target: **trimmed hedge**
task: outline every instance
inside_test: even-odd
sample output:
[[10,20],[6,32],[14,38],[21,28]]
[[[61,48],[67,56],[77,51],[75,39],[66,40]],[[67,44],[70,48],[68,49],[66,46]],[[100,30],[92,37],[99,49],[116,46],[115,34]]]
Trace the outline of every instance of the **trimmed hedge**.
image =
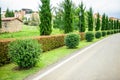
[[10,43],[8,42],[14,41],[12,39],[10,40],[0,40],[0,66],[1,66],[10,62],[10,58],[8,56],[8,46],[6,46]]
[[[44,52],[47,51],[54,49],[59,47],[64,46],[64,39],[65,35],[57,35],[53,36],[46,36],[32,37],[32,39],[39,40],[37,41],[41,44],[42,48],[42,49]],[[11,39],[7,40],[9,39],[3,39],[5,40],[0,40],[0,66],[1,66],[10,62],[10,59],[8,55],[8,44],[16,39]]]

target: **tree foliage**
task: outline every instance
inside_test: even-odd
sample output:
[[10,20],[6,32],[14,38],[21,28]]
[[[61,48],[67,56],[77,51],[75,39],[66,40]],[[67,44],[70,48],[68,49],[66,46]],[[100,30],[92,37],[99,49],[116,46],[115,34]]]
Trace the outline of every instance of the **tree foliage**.
[[93,26],[94,28],[93,21],[93,11],[91,7],[88,12],[88,31],[93,31]]
[[105,27],[106,21],[105,22],[106,17],[105,12],[102,16],[102,28],[101,29],[102,31],[106,29],[105,28],[106,26]]
[[5,17],[14,17],[14,12],[9,10],[9,8],[7,8],[5,15]]
[[74,32],[73,31],[73,19],[72,6],[72,1],[70,0],[64,0],[64,5],[63,3],[64,8],[63,6],[64,10],[64,16],[63,14],[64,18],[63,17],[64,24],[64,33]]
[[81,2],[81,4],[79,6],[80,12],[78,13],[79,17],[79,23],[78,28],[79,26],[79,32],[85,32],[86,27],[85,26],[85,8],[83,2]]
[[96,27],[95,30],[98,31],[100,30],[100,14],[98,12],[97,17]]
[[39,14],[41,23],[39,26],[40,28],[40,35],[50,35],[52,31],[52,22],[51,24],[52,20],[52,16],[50,6],[50,0],[40,0],[42,4],[42,6],[40,6]]

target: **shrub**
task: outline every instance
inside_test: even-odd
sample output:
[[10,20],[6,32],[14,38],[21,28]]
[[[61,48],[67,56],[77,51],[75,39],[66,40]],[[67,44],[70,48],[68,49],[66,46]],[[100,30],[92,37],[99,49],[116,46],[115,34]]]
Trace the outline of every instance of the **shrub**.
[[110,35],[111,34],[110,31],[107,31],[107,35]]
[[114,29],[114,33],[117,33],[116,29],[115,31]]
[[65,41],[65,45],[69,48],[74,48],[79,45],[80,40],[80,36],[77,34],[68,34],[65,38],[64,43]]
[[97,32],[96,31],[95,36],[97,39],[101,38],[102,35],[101,32]]
[[17,40],[13,42],[11,42],[8,46],[8,52],[10,57],[12,61],[16,63],[19,67],[23,69],[24,68],[29,68],[34,67],[37,62],[39,58],[39,56],[41,52],[41,46],[37,41],[33,40]]
[[0,66],[1,66],[10,62],[10,58],[8,56],[8,46],[7,46],[9,42],[10,44],[10,41],[8,40],[2,40],[1,38],[0,43]]
[[105,35],[106,37],[106,32],[104,30],[102,33],[103,38]]
[[94,33],[92,32],[87,32],[85,36],[85,37],[87,41],[88,42],[92,42],[94,38]]

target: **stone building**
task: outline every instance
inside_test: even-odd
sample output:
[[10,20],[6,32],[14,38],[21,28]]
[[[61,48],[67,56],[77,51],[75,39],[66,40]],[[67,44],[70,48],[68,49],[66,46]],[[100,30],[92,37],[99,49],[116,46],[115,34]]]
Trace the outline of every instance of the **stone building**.
[[9,32],[17,32],[22,30],[22,26],[23,24],[22,20],[19,19],[14,17],[10,17],[8,18],[2,18],[2,28],[0,28],[0,33]]

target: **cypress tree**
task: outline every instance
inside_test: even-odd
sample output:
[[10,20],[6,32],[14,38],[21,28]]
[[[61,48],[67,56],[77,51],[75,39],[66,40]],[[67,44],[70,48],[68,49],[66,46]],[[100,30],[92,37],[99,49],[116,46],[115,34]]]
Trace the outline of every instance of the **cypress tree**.
[[73,32],[73,28],[72,23],[73,25],[73,20],[72,7],[72,1],[70,0],[64,0],[64,8],[63,6],[64,10],[64,20],[63,18],[64,24],[64,33],[66,33]]
[[119,28],[119,20],[117,18],[116,27],[117,25],[117,31]]
[[105,25],[106,23],[105,27],[105,30],[109,30],[109,20],[107,15],[105,19],[106,21]]
[[41,0],[42,4],[42,6],[40,6],[39,14],[41,23],[39,26],[40,28],[40,35],[50,35],[52,31],[52,25],[51,20],[52,22],[52,16],[50,6],[50,0]]
[[79,15],[79,23],[78,28],[79,26],[79,32],[85,32],[86,27],[85,26],[85,8],[83,4],[83,2],[81,2],[80,6],[79,4],[80,11],[78,15]]
[[101,30],[104,31],[106,26],[106,19],[105,21],[106,17],[105,12],[102,16],[102,25]]
[[6,12],[5,17],[14,17],[14,12],[9,10],[9,8],[7,8]]
[[93,31],[93,11],[91,7],[88,12],[88,31]]
[[2,28],[2,24],[1,15],[1,6],[0,8],[0,28]]
[[100,14],[98,12],[97,17],[96,27],[95,30],[98,31],[100,30]]

